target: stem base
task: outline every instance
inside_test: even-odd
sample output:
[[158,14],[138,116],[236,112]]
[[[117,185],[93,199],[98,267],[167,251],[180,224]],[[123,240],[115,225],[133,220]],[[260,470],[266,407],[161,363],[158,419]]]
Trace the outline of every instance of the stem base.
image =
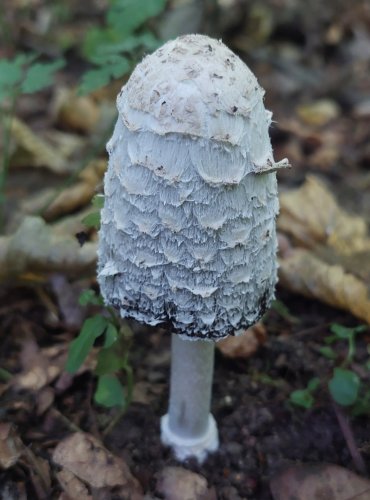
[[210,452],[215,452],[218,448],[219,444],[217,426],[214,418],[210,413],[208,419],[208,426],[204,434],[195,438],[190,438],[182,437],[172,432],[169,425],[169,415],[167,414],[161,418],[161,439],[162,443],[172,448],[176,457],[180,462],[192,456],[196,458],[200,464],[204,462]]

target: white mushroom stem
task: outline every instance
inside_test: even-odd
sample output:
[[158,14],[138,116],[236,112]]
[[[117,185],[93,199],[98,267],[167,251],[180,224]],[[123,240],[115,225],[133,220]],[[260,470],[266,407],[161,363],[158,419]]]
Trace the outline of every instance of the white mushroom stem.
[[181,339],[178,335],[172,334],[172,352],[169,411],[161,420],[161,434],[162,442],[171,447],[179,461],[194,455],[201,464],[210,452],[218,449],[218,435],[215,421],[210,412],[214,358],[214,342],[199,340],[190,341]]

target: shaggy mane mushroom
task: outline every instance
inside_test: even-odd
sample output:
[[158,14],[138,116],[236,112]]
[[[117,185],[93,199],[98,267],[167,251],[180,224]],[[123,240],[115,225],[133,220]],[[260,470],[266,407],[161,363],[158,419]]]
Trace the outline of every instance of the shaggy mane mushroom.
[[264,92],[247,66],[221,42],[202,35],[186,35],[169,42],[147,57],[138,65],[117,98],[119,117],[112,137],[107,146],[110,159],[105,179],[105,203],[102,213],[99,248],[98,280],[106,303],[115,306],[123,317],[154,325],[169,322],[172,326],[172,358],[169,411],[161,420],[161,440],[172,447],[179,460],[195,455],[201,463],[218,446],[217,426],[210,410],[214,352],[214,341],[239,333],[259,319],[272,301],[277,278],[275,218],[278,212],[276,169],[288,166],[287,159],[275,164],[269,137],[271,113],[264,108],[263,99]]

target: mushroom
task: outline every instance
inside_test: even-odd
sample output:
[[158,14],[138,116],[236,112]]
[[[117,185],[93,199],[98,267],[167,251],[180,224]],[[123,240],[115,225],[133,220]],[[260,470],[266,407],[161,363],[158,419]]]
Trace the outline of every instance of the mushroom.
[[278,210],[276,170],[288,166],[288,161],[274,162],[269,135],[271,113],[264,108],[263,99],[264,92],[247,66],[220,41],[201,35],[185,35],[167,43],[139,63],[117,98],[119,116],[112,138],[108,143],[109,165],[105,178],[105,203],[102,212],[99,240],[98,280],[106,303],[115,306],[124,318],[133,318],[150,326],[168,322],[173,330],[169,411],[161,420],[162,442],[171,446],[179,461],[193,455],[201,462],[218,447],[217,425],[210,411],[215,341],[241,332],[261,317],[273,298],[277,277],[275,220]]

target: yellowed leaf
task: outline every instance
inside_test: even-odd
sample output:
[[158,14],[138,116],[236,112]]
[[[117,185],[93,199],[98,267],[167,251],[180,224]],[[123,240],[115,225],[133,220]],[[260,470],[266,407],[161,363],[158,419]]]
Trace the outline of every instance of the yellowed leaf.
[[318,299],[333,306],[347,310],[360,319],[370,323],[370,298],[367,285],[352,274],[345,272],[341,266],[328,264],[322,261],[308,250],[300,249],[295,249],[290,252],[288,256],[280,261],[279,278],[282,285],[291,290],[309,297]]
[[11,126],[11,134],[17,145],[17,149],[11,159],[11,165],[25,166],[44,167],[57,174],[67,173],[70,169],[69,163],[66,159],[60,152],[38,136],[23,122],[17,118],[13,116]]
[[309,103],[302,104],[297,107],[297,114],[302,121],[307,124],[311,126],[318,127],[325,125],[332,120],[337,118],[340,114],[340,108],[336,102],[328,99],[322,99]]
[[101,159],[93,160],[82,172],[79,177],[80,181],[64,190],[56,198],[47,208],[43,215],[48,220],[53,219],[63,214],[70,213],[90,202],[91,199],[96,192],[96,189],[102,178],[106,169],[106,161]]
[[349,254],[370,249],[370,240],[367,235],[367,228],[366,223],[361,217],[350,215],[340,208],[335,199],[322,182],[313,176],[308,176],[306,182],[298,189],[282,193],[280,200],[281,211],[277,223],[278,229],[292,238],[297,245],[313,249],[318,244],[330,246],[343,254]]
[[231,358],[248,358],[256,352],[259,346],[265,342],[267,337],[266,329],[262,323],[257,323],[240,335],[236,336],[230,336],[216,343],[217,348],[221,351],[224,356]]
[[73,276],[94,272],[96,259],[96,243],[87,243],[81,248],[74,236],[58,231],[58,228],[46,224],[44,220],[38,217],[26,217],[13,235],[0,237],[0,278],[9,279],[29,272],[36,273],[45,273],[59,271]]
[[20,212],[23,214],[32,214],[43,209],[48,202],[49,204],[42,214],[47,221],[53,220],[62,215],[74,212],[89,203],[96,192],[97,187],[102,180],[106,167],[106,160],[101,159],[97,159],[91,161],[84,169],[79,176],[77,182],[72,185],[67,187],[55,196],[55,189],[47,188],[25,199],[20,205]]
[[97,125],[100,115],[98,104],[93,100],[91,96],[78,96],[75,91],[63,88],[58,90],[55,101],[53,105],[56,118],[58,124],[65,128],[83,132],[90,132]]

